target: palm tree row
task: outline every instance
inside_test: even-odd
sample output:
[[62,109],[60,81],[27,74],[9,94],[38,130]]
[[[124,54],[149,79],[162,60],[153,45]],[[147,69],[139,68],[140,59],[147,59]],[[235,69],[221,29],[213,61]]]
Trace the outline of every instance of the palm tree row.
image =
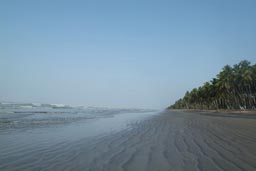
[[244,60],[239,63],[240,64],[236,64],[232,67],[227,64],[218,75],[209,82],[207,82],[202,86],[198,88],[194,88],[191,92],[186,92],[185,96],[177,101],[172,105],[167,108],[172,109],[256,109],[256,64],[251,65],[249,61]]

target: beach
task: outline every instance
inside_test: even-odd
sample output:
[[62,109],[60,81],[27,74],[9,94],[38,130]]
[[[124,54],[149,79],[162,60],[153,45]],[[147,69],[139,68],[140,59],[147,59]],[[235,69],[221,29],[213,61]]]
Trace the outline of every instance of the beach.
[[[209,113],[166,110],[158,113],[148,115],[144,114],[139,120],[135,113],[130,118],[128,123],[126,117],[126,126],[121,129],[116,130],[112,119],[107,117],[110,126],[112,125],[111,131],[104,132],[100,131],[97,135],[89,136],[84,136],[86,131],[91,132],[82,127],[87,123],[80,123],[80,126],[73,128],[73,132],[69,133],[70,127],[63,129],[62,126],[50,128],[36,128],[37,131],[42,133],[36,136],[34,130],[27,130],[20,133],[4,132],[0,132],[0,170],[10,171],[19,170],[23,170],[62,171],[66,170],[85,171],[145,171],[188,171],[201,171],[205,170],[210,171],[220,171],[224,170],[241,171],[252,171],[256,170],[256,118],[254,114],[247,115],[219,113]],[[118,115],[120,122],[123,122],[121,118],[130,115]],[[89,129],[96,129],[100,126],[97,124]],[[43,133],[49,130],[53,131],[47,135]],[[80,128],[79,134],[75,135],[73,134]],[[101,123],[105,123],[102,119]],[[59,129],[63,130],[58,132]]]

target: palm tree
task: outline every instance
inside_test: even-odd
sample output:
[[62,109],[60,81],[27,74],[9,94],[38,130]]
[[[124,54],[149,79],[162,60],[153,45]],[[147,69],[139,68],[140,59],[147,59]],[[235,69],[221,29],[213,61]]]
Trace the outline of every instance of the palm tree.
[[170,106],[170,108],[204,109],[255,109],[256,107],[256,64],[251,66],[249,61],[244,60],[237,64],[232,67],[228,65],[224,66],[221,72],[217,76],[217,78],[213,78],[210,82],[207,82],[202,86],[198,88],[194,88],[191,92],[187,91],[183,98],[176,101],[174,105]]

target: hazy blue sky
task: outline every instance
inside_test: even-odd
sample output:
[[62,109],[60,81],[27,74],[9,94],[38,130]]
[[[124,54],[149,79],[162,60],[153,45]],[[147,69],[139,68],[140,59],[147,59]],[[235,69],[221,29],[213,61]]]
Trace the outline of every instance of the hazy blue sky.
[[175,0],[163,1],[159,0],[151,1],[130,0],[104,1],[93,0],[89,1],[61,0],[0,0],[0,100],[24,102],[59,103],[78,105],[118,107],[138,107],[161,108],[166,107],[180,97],[184,95],[185,91],[198,86],[211,79],[216,75],[225,64],[234,64],[245,58],[256,64],[256,0],[250,0]]

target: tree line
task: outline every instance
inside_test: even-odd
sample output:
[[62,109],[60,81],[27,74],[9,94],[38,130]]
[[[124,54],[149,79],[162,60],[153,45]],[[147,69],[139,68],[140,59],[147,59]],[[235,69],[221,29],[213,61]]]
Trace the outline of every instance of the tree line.
[[192,89],[192,91],[187,91],[184,97],[178,100],[172,105],[167,108],[172,109],[241,109],[239,110],[248,109],[256,109],[256,64],[252,65],[248,60],[244,60],[239,63],[232,66],[228,65],[224,66],[221,72],[214,78],[210,81],[205,83],[204,85],[197,88]]

